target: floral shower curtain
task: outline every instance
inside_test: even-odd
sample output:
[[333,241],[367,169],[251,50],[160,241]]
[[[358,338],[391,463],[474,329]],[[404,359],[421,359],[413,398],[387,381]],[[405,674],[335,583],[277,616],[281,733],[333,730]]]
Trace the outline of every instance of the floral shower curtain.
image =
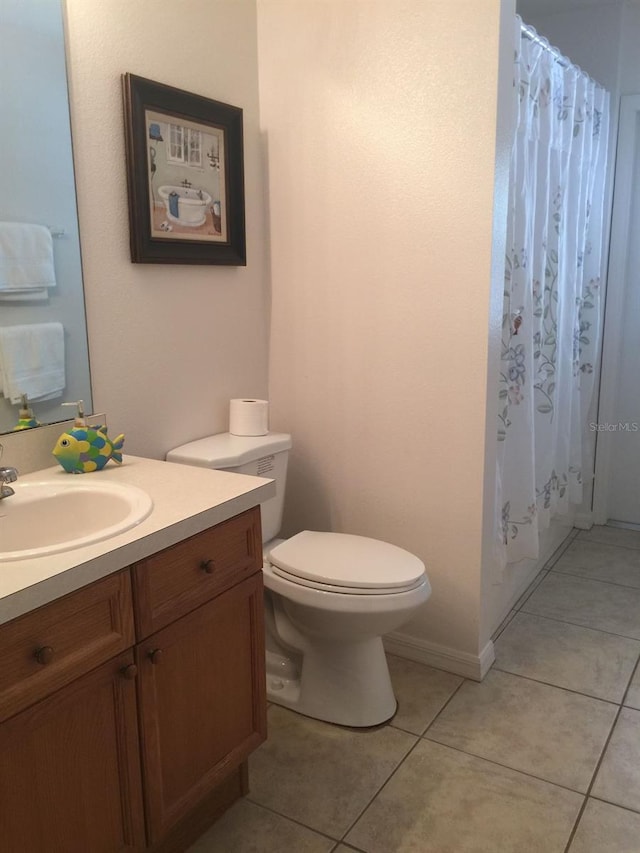
[[546,43],[521,36],[521,20],[517,17],[513,95],[517,102],[516,131],[511,160],[502,342],[499,384],[499,418],[497,484],[497,537],[500,564],[538,556],[539,531],[550,525],[551,515],[568,511],[569,503],[581,503],[583,481],[592,478],[593,464],[586,439],[588,411],[596,378],[594,371],[600,338],[603,210],[609,115],[609,94],[580,70],[547,48]]

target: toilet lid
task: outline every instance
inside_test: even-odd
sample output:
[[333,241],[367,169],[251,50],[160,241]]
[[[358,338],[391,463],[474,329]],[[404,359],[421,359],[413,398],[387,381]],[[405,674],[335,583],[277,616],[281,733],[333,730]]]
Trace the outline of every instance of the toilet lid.
[[424,575],[425,567],[420,559],[407,551],[382,541],[350,534],[304,531],[278,545],[270,551],[269,562],[292,576],[322,584],[359,589],[404,589],[415,584]]

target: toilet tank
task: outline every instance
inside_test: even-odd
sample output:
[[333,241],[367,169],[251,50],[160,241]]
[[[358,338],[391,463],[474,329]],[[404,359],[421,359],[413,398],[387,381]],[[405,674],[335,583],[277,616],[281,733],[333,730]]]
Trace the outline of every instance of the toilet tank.
[[264,544],[277,536],[281,528],[285,493],[288,457],[288,453],[292,445],[292,440],[290,434],[272,433],[261,436],[238,436],[227,433],[221,433],[188,443],[172,450],[166,456],[166,461],[245,474],[273,479],[276,483],[276,495],[261,504],[262,538]]

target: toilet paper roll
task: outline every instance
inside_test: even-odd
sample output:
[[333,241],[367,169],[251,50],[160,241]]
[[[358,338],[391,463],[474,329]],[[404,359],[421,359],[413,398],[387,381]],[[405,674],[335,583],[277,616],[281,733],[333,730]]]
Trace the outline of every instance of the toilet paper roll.
[[240,398],[240,399],[230,399],[229,432],[234,435],[243,436],[256,436],[268,434],[268,400]]

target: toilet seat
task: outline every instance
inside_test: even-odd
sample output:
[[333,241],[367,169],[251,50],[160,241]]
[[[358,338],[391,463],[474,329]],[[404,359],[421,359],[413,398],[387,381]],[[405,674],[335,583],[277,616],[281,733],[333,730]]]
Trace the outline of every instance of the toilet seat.
[[273,573],[295,584],[325,591],[358,594],[387,594],[407,592],[419,586],[425,578],[425,567],[421,560],[411,553],[382,541],[350,534],[304,531],[270,549],[269,560]]
[[270,568],[275,575],[295,585],[319,590],[331,594],[339,593],[365,596],[376,595],[386,595],[409,592],[424,583],[424,577],[420,578],[412,584],[405,587],[379,587],[371,588],[340,586],[333,584],[329,584],[311,580],[294,575],[272,564]]

